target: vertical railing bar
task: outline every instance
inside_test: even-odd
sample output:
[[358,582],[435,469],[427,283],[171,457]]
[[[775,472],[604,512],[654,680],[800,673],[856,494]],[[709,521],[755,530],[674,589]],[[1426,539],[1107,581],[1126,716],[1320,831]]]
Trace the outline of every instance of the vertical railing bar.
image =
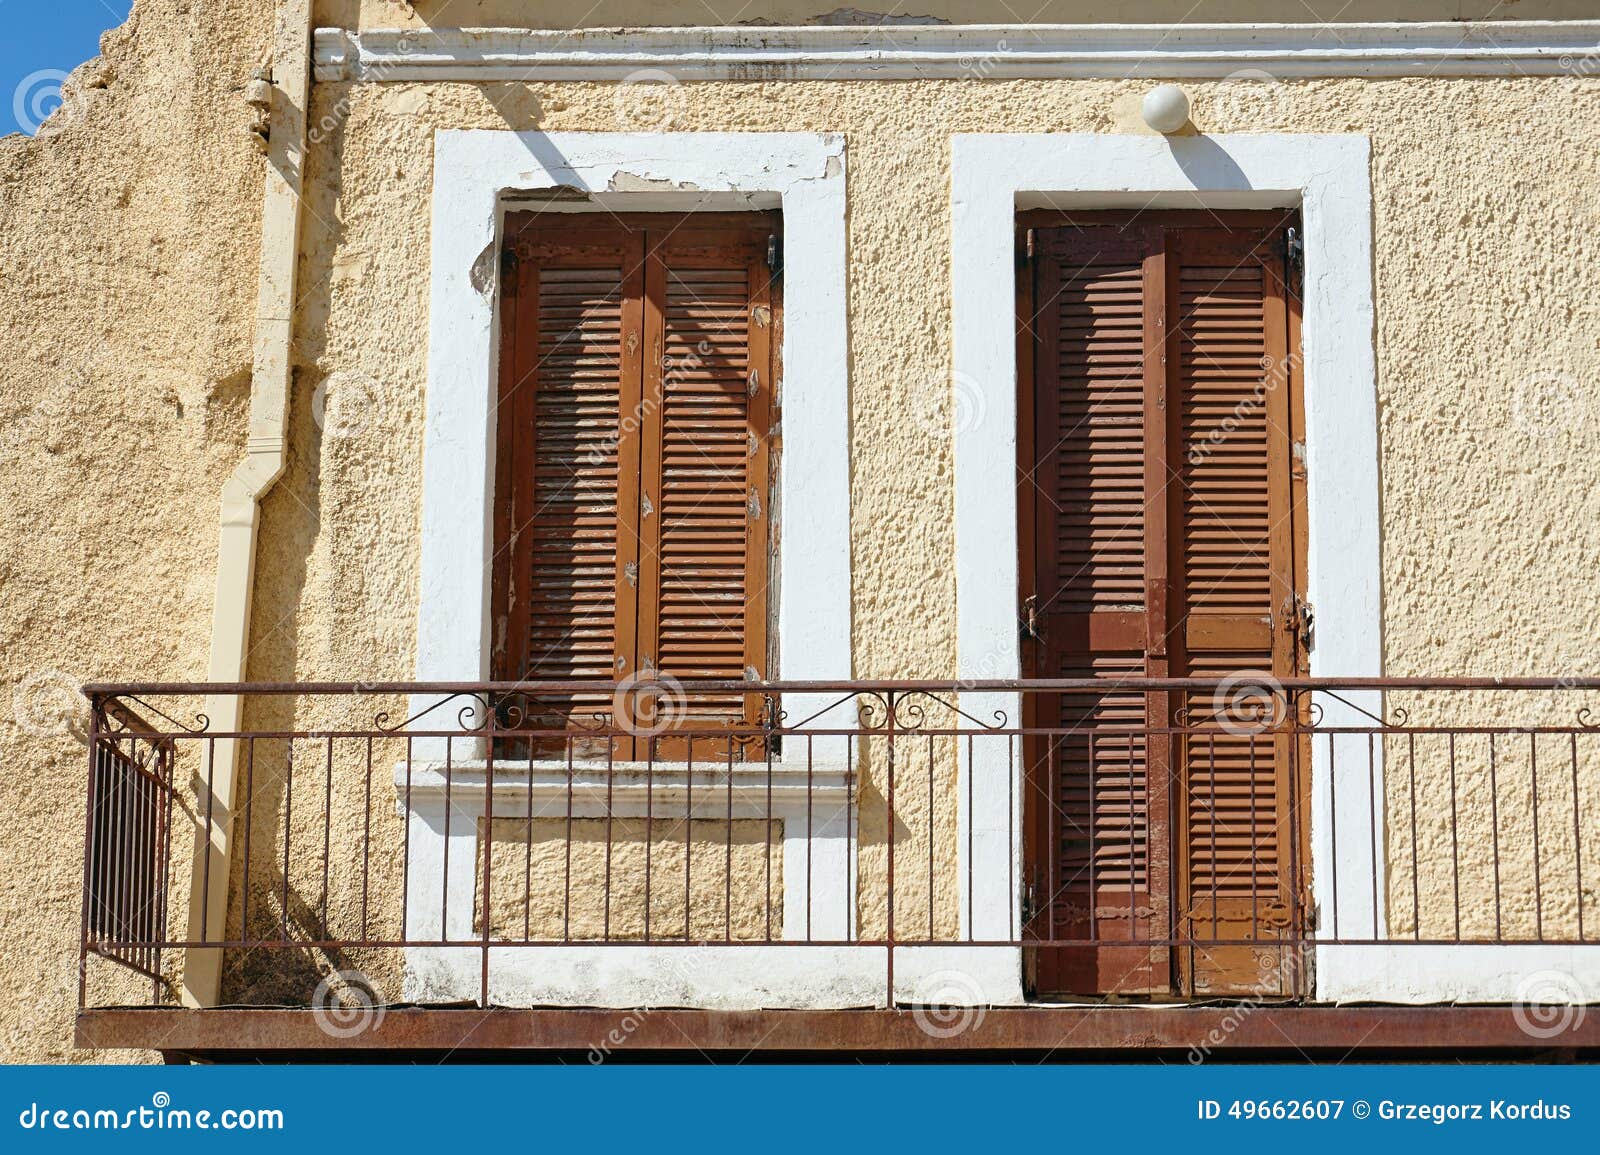
[[1530,730],[1530,766],[1533,872],[1535,900],[1536,940],[1544,941],[1542,926],[1542,891],[1539,810],[1539,797],[1537,779],[1537,733]]
[[769,734],[763,741],[766,757],[766,819],[763,830],[763,845],[765,868],[765,885],[766,941],[770,943],[772,939],[772,877],[773,839],[773,767],[771,737]]
[[607,741],[607,752],[606,800],[603,909],[603,940],[610,942],[613,840],[615,741]]
[[[1098,891],[1097,876],[1098,838],[1097,799],[1097,733],[1092,723],[1087,735],[1087,756],[1086,779],[1088,807],[1088,828],[1086,833],[1088,876],[1088,922],[1090,943],[1097,942],[1097,913]],[[1061,833],[1051,838],[1050,863],[1057,863],[1061,856],[1060,846],[1068,819],[1059,802],[1058,780],[1067,774],[1066,737],[1052,734],[1047,738],[1048,796],[1048,827],[1056,828],[1058,817]],[[1063,866],[1055,868],[1063,875],[1058,880],[1052,871],[1051,888],[1051,912],[1047,921],[1046,934],[1049,939],[1056,938],[1057,924],[1055,909],[1056,898],[1071,885]],[[1055,758],[1058,741],[1061,752],[1059,770]],[[1098,711],[1098,701],[1093,709]]]
[[1258,855],[1259,842],[1257,809],[1258,805],[1257,780],[1257,733],[1253,731],[1249,735],[1249,751],[1248,766],[1251,849],[1250,878],[1252,922],[1250,938],[1254,942],[1259,942],[1261,938],[1259,915],[1259,879],[1260,865]]
[[806,735],[807,751],[806,856],[806,888],[805,937],[808,942],[812,939],[813,885],[813,852],[815,836],[813,816],[814,766],[814,737]]
[[[968,942],[974,938],[974,868],[973,863],[975,816],[973,808],[975,763],[973,753],[974,736],[970,732],[967,736],[966,803],[967,851],[966,855],[967,931]],[[1007,903],[1015,906],[1012,874],[1012,857],[1008,838],[1007,863]],[[1012,923],[1012,917],[1008,910],[1008,937]],[[960,769],[958,764],[957,771],[959,777]],[[959,762],[959,745],[957,757]]]
[[936,936],[935,907],[935,861],[934,846],[936,825],[935,772],[936,749],[934,736],[930,734],[928,738],[928,860],[927,878],[928,884],[928,941],[933,942]]
[[1584,894],[1582,878],[1582,847],[1580,821],[1580,796],[1578,764],[1577,731],[1570,733],[1571,773],[1573,800],[1573,823],[1577,904],[1577,936],[1580,943],[1585,941],[1584,920]]
[[1338,880],[1339,844],[1337,834],[1338,799],[1336,766],[1335,735],[1331,730],[1328,734],[1329,789],[1330,797],[1329,826],[1330,853],[1328,857],[1331,869],[1330,888],[1330,904],[1331,938],[1339,939],[1338,916],[1340,894]]
[[[163,940],[167,940],[172,861],[171,842],[173,825],[172,816],[176,798],[176,745],[164,756],[165,812],[162,840],[161,888],[158,923]],[[152,969],[158,975],[163,973],[163,951],[159,946],[155,953],[155,964]],[[160,979],[155,979],[153,983],[155,994],[154,1001],[160,1002]]]
[[[1293,944],[1288,959],[1291,967],[1290,993],[1296,996],[1303,994],[1301,986],[1305,951],[1303,944],[1304,934],[1300,904],[1299,818],[1298,795],[1301,776],[1301,754],[1302,719],[1306,706],[1299,690],[1289,692],[1288,698],[1290,727],[1287,754],[1289,860],[1288,885],[1290,916],[1288,936]],[[1285,959],[1280,952],[1280,967]]]
[[[95,864],[99,840],[95,834],[95,820],[100,791],[99,774],[101,747],[100,723],[102,718],[103,700],[91,695],[88,734],[88,775],[85,816],[85,850],[78,967],[78,1008],[87,1006],[87,965],[90,930],[90,912],[94,899]],[[210,840],[208,832],[206,864],[208,868]]]
[[329,932],[328,921],[331,850],[331,806],[333,771],[333,738],[330,734],[325,740],[327,744],[324,809],[324,832],[321,918],[321,932],[326,937],[332,937]]
[[1375,942],[1382,937],[1379,924],[1378,856],[1377,852],[1378,832],[1378,813],[1376,809],[1375,746],[1374,733],[1369,730],[1367,734],[1369,801],[1369,857],[1372,897],[1372,934]]
[[365,739],[365,764],[363,806],[362,890],[360,932],[361,940],[364,944],[369,938],[371,834],[373,738],[369,735]]
[[1211,904],[1211,939],[1214,943],[1220,936],[1219,871],[1218,844],[1217,777],[1215,751],[1216,732],[1211,730],[1208,734],[1208,804],[1207,818]]
[[206,780],[205,835],[204,839],[205,853],[202,869],[202,884],[200,942],[208,939],[211,865],[213,844],[215,757],[216,738],[207,737]]
[[409,899],[410,859],[409,855],[411,830],[413,765],[413,738],[409,734],[405,738],[405,812],[402,836],[403,844],[401,916],[400,937],[402,941],[409,941]]
[[283,883],[280,916],[280,941],[286,944],[289,940],[288,930],[292,823],[293,747],[294,739],[291,735],[285,738],[285,786]]
[[564,742],[566,759],[565,821],[563,911],[563,942],[571,942],[570,922],[571,906],[572,860],[574,797],[574,772],[573,751],[574,737],[568,736]]
[[684,847],[685,865],[684,869],[685,889],[684,920],[684,937],[687,942],[692,938],[692,889],[691,885],[693,838],[693,805],[692,798],[693,776],[693,734],[686,737],[686,749]]
[[[1139,919],[1137,908],[1135,814],[1137,807],[1135,789],[1136,766],[1135,757],[1135,735],[1130,732],[1127,743],[1127,782],[1129,811],[1127,822],[1127,852],[1129,899],[1128,917],[1129,921],[1129,942],[1136,942]],[[1148,767],[1148,732],[1146,732],[1145,756]],[[1148,872],[1148,856],[1145,867]],[[1091,910],[1094,901],[1091,897]]]
[[892,690],[886,693],[886,755],[887,787],[885,796],[887,841],[886,958],[887,1006],[892,1010],[896,1005],[894,979],[895,959],[894,955],[895,871],[895,829],[894,820],[895,798],[895,713],[897,706],[896,696]]
[[845,801],[846,816],[846,861],[844,875],[845,890],[842,908],[846,913],[845,938],[850,938],[850,913],[854,908],[858,883],[858,867],[857,856],[851,850],[860,835],[860,826],[854,819],[854,774],[855,764],[854,748],[855,734],[846,733]]
[[442,852],[443,863],[442,876],[440,940],[450,941],[448,929],[449,878],[450,868],[451,829],[453,814],[453,738],[446,734],[444,832]]
[[250,941],[248,913],[250,894],[250,863],[254,805],[253,770],[255,737],[245,738],[246,746],[245,832],[243,841],[241,885],[242,889],[240,931],[241,941],[246,943]]
[[651,891],[653,860],[653,802],[655,757],[657,749],[656,737],[652,736],[647,739],[646,754],[646,810],[644,899],[643,922],[643,938],[646,943],[651,942]]
[[525,749],[528,760],[526,779],[525,820],[526,824],[524,834],[525,850],[524,901],[524,942],[531,941],[531,869],[532,845],[534,838],[533,822],[534,818],[533,800],[534,792],[534,739],[528,738]]
[[1452,731],[1447,735],[1450,793],[1450,826],[1452,861],[1453,915],[1454,938],[1460,940],[1460,885],[1457,776],[1456,734]]
[[494,840],[495,763],[498,750],[499,705],[493,693],[485,693],[485,787],[482,831],[480,837],[482,845],[482,905],[480,939],[480,1006],[490,1007],[490,948],[492,925],[492,851]]
[[1502,937],[1501,890],[1498,818],[1498,794],[1495,735],[1492,731],[1488,734],[1489,756],[1489,768],[1491,791],[1492,847],[1495,905],[1495,937],[1498,942]]
[[[1004,738],[1008,758],[1007,763],[1007,898],[1008,908],[1007,919],[1008,937],[1015,942],[1021,942],[1020,908],[1017,898],[1017,890],[1015,820],[1017,804],[1016,794],[1018,789],[1016,758],[1017,746],[1024,740],[1019,736],[1015,743],[1008,734]],[[975,776],[975,765],[972,758],[973,736],[969,734],[969,762],[968,771],[969,793],[969,846],[975,822],[971,804],[972,783]],[[968,868],[969,922],[969,939],[973,936],[971,906],[973,891],[973,857],[969,849]]]
[[724,942],[731,942],[731,901],[733,818],[734,741],[730,734],[727,743],[726,789],[725,870],[725,927]]
[[1415,734],[1407,734],[1408,744],[1408,760],[1410,828],[1410,851],[1412,882],[1413,920],[1413,941],[1420,941],[1420,886],[1419,847],[1417,835],[1416,798]]

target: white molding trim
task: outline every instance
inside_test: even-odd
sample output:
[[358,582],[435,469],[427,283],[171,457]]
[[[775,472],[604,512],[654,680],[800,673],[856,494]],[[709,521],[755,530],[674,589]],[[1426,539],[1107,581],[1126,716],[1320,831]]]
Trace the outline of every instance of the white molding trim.
[[1600,51],[1600,21],[1475,21],[1453,22],[1314,24],[1310,23],[1010,25],[896,25],[892,27],[740,26],[559,30],[445,28],[414,30],[320,28],[315,37],[315,77],[323,82],[623,80],[643,71],[667,72],[676,80],[921,79],[988,79],[1042,77],[1224,77],[1246,68],[1279,77],[1555,75],[1575,70],[1573,58]]
[[[428,368],[425,414],[416,677],[422,681],[480,681],[489,675],[495,425],[497,255],[507,206],[544,189],[581,189],[591,209],[616,211],[781,208],[785,228],[785,322],[781,392],[786,460],[797,465],[779,469],[777,654],[773,678],[834,681],[852,673],[844,140],[836,135],[801,133],[521,133],[492,131],[440,131],[435,135]],[[476,822],[444,828],[444,796],[425,792],[411,799],[410,891],[425,911],[430,895],[442,900],[446,879],[436,867],[459,838],[477,842]],[[812,907],[812,938],[848,938],[855,918],[847,802],[836,801],[826,817],[831,870],[841,882]],[[787,780],[808,765],[840,767],[846,762],[846,738],[824,735],[789,741],[773,766]],[[791,718],[809,719],[802,728],[842,729],[854,724],[853,711],[830,696],[786,695],[781,706]],[[415,759],[468,762],[484,753],[473,737],[416,739]],[[795,810],[790,790],[785,853],[804,852],[805,809]],[[804,868],[785,873],[785,909],[805,911]],[[435,967],[425,949],[407,956],[412,976]],[[428,988],[434,997],[477,997],[476,980],[464,989]],[[779,964],[764,948],[747,948],[756,969]],[[526,967],[538,953],[509,948],[506,958]],[[434,695],[412,701],[413,716],[438,703]],[[537,989],[525,975],[506,974],[515,989]],[[766,783],[765,762],[747,767],[750,780]],[[465,903],[450,914],[471,918],[470,881]],[[471,769],[460,768],[462,792],[470,793]],[[671,801],[662,794],[660,817],[671,816]],[[448,853],[474,860],[464,844]],[[574,975],[599,974],[601,969],[580,967]]]
[[[1315,676],[1349,677],[1381,675],[1379,491],[1369,140],[1359,135],[1229,135],[1183,138],[1098,134],[984,134],[952,137],[953,359],[956,379],[981,393],[973,407],[985,418],[957,428],[955,448],[958,662],[962,679],[1017,676],[1018,559],[1013,471],[1017,449],[1013,233],[1017,210],[1040,206],[1300,207],[1305,238],[1302,340],[1307,421],[1309,597],[1323,626],[1310,662]],[[1355,736],[1332,754],[1322,739],[1314,745],[1312,782],[1314,899],[1325,913],[1337,906],[1342,930],[1362,934],[1382,923],[1383,853],[1374,860],[1371,815],[1383,815],[1381,743],[1375,743],[1370,764],[1365,740]],[[972,774],[972,815],[964,814],[957,844],[965,854],[967,823],[976,823],[972,869],[959,872],[977,891],[977,908],[998,921],[1018,910],[1021,840],[1007,835],[1022,830],[1016,758],[978,742]],[[1368,958],[1318,949],[1318,991],[1360,985],[1338,967]],[[999,710],[1020,717],[1016,695],[964,695],[962,709],[980,718]],[[1363,724],[1355,708],[1333,700],[1322,702],[1326,726]],[[1346,694],[1350,703],[1379,713],[1378,694]],[[1330,805],[1337,805],[1338,846],[1330,838]],[[1369,808],[1369,783],[1377,783],[1378,798]],[[1332,892],[1335,858],[1339,891]],[[1019,880],[1007,896],[1006,879]]]

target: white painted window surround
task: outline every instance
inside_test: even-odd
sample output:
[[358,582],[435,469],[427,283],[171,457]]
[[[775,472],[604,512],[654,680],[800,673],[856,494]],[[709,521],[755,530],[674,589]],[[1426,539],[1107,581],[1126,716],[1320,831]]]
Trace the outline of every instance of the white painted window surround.
[[[1313,676],[1350,677],[1381,675],[1379,493],[1369,140],[1360,135],[1226,135],[1193,137],[1087,134],[973,134],[952,138],[954,369],[962,387],[979,390],[970,407],[985,416],[956,430],[956,517],[959,674],[965,679],[1017,676],[1018,555],[1012,471],[993,466],[1016,458],[1013,232],[1016,211],[1030,208],[1251,208],[1299,206],[1305,235],[1302,338],[1305,382],[1309,533],[1309,597],[1321,626],[1310,663]],[[1317,996],[1333,1001],[1507,1001],[1517,997],[1517,984],[1535,971],[1561,970],[1600,996],[1598,962],[1569,947],[1328,946],[1316,950]],[[1366,739],[1350,735],[1349,749],[1314,743],[1311,808],[1314,902],[1326,913],[1335,901],[1346,936],[1363,937],[1384,926],[1382,854],[1373,859],[1368,781],[1379,783],[1375,812],[1383,815],[1381,742],[1369,767]],[[997,933],[1020,902],[1020,791],[997,743],[966,770],[975,792],[957,840],[964,856],[971,836],[974,910],[994,924],[974,928],[978,938]],[[1326,726],[1365,724],[1354,706],[1380,713],[1380,696],[1369,693],[1322,701]],[[965,695],[962,707],[979,718],[1000,710],[1017,719],[1021,705],[1013,695]]]
[[[435,137],[428,374],[425,416],[417,678],[426,681],[477,681],[488,677],[497,332],[494,270],[506,207],[562,185],[586,190],[590,211],[782,210],[785,233],[785,326],[781,385],[786,465],[780,472],[776,678],[846,679],[851,672],[848,416],[844,142],[839,136],[799,133],[515,133],[507,131],[441,131]],[[883,950],[863,947],[737,947],[688,952],[676,947],[494,948],[491,999],[500,1004],[681,1005],[718,1007],[855,1006],[884,1002]],[[783,938],[844,942],[855,928],[854,857],[843,738],[790,742],[774,767],[773,814],[783,822]],[[472,943],[475,870],[487,782],[481,744],[450,738],[450,802],[446,805],[444,739],[417,740],[414,765],[396,771],[397,794],[409,802],[408,929],[413,937]],[[473,999],[479,995],[479,952],[445,945],[408,951],[406,998],[420,1000]],[[521,815],[532,798],[535,813],[566,814],[564,767],[534,764],[530,791],[526,764],[497,768],[495,811]],[[782,703],[789,716],[821,729],[854,724],[852,709],[793,694]],[[681,767],[657,765],[653,807],[657,817],[682,816]],[[604,769],[580,766],[575,816],[605,814]],[[736,785],[735,818],[766,814],[767,771],[750,766],[748,787]],[[610,795],[613,814],[644,814],[643,785],[623,780]],[[430,727],[453,727],[457,704],[431,714]],[[434,703],[423,696],[412,703],[413,714]],[[722,816],[726,801],[696,815]],[[904,975],[915,976],[915,959],[901,961]]]

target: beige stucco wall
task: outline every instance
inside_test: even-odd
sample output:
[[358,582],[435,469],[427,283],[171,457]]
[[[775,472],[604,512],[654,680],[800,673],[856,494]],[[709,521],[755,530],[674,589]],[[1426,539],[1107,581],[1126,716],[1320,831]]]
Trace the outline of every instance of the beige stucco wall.
[[48,138],[0,140],[0,694],[0,756],[0,1059],[46,1061],[70,1056],[82,867],[85,755],[60,720],[75,684],[98,677],[203,677],[209,637],[218,493],[241,453],[249,377],[262,179],[259,159],[245,138],[249,112],[237,94],[270,36],[271,4],[194,4],[176,0],[138,0],[132,22],[106,36],[104,61],[89,66]]
[[[268,38],[270,7],[139,0],[137,44],[112,36],[105,86],[67,130],[49,139],[0,143],[0,392],[6,469],[0,470],[0,674],[24,707],[0,717],[5,752],[0,1023],[8,1059],[67,1057],[81,862],[83,751],[53,720],[53,686],[86,678],[198,678],[206,665],[217,492],[242,450],[261,178],[237,91]],[[1590,397],[1600,374],[1600,151],[1595,148],[1600,79],[1312,81],[1264,85],[1188,84],[1201,130],[1368,133],[1373,136],[1386,658],[1389,674],[1591,673],[1600,607],[1586,592],[1600,556],[1600,420]],[[335,127],[311,152],[288,472],[265,503],[250,676],[272,680],[406,678],[413,670],[433,131],[458,127],[608,131],[638,127],[639,106],[606,84],[318,86],[311,117]],[[701,83],[668,92],[675,130],[831,131],[848,140],[855,667],[838,675],[950,677],[955,671],[949,327],[949,144],[955,131],[1135,131],[1142,83],[1106,81],[852,83]],[[865,788],[862,929],[881,926],[881,761]],[[924,855],[929,802],[915,762],[898,802],[904,855]],[[935,781],[936,859],[954,861],[953,803],[946,775]],[[927,919],[926,885],[909,878],[898,898],[897,923]],[[938,925],[955,925],[954,878],[934,899]],[[380,707],[367,699],[344,716],[361,725]],[[394,830],[391,798],[373,804]]]

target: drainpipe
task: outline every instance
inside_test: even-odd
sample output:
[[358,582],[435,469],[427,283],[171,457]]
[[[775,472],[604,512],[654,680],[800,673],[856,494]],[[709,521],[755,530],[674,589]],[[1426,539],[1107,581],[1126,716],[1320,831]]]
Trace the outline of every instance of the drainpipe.
[[[312,0],[281,0],[271,61],[270,109],[267,113],[266,171],[248,438],[245,457],[224,486],[221,499],[217,571],[208,681],[227,683],[246,681],[260,501],[284,472],[287,447],[287,421],[292,373],[292,327],[296,290],[303,173],[311,76]],[[209,743],[197,782],[198,814],[187,938],[191,941],[223,941],[227,926],[233,821],[241,741],[219,739]],[[181,997],[188,1006],[214,1006],[221,995],[222,949],[191,947],[185,951]],[[242,728],[243,700],[235,695],[211,695],[205,705],[212,732],[237,732]]]

